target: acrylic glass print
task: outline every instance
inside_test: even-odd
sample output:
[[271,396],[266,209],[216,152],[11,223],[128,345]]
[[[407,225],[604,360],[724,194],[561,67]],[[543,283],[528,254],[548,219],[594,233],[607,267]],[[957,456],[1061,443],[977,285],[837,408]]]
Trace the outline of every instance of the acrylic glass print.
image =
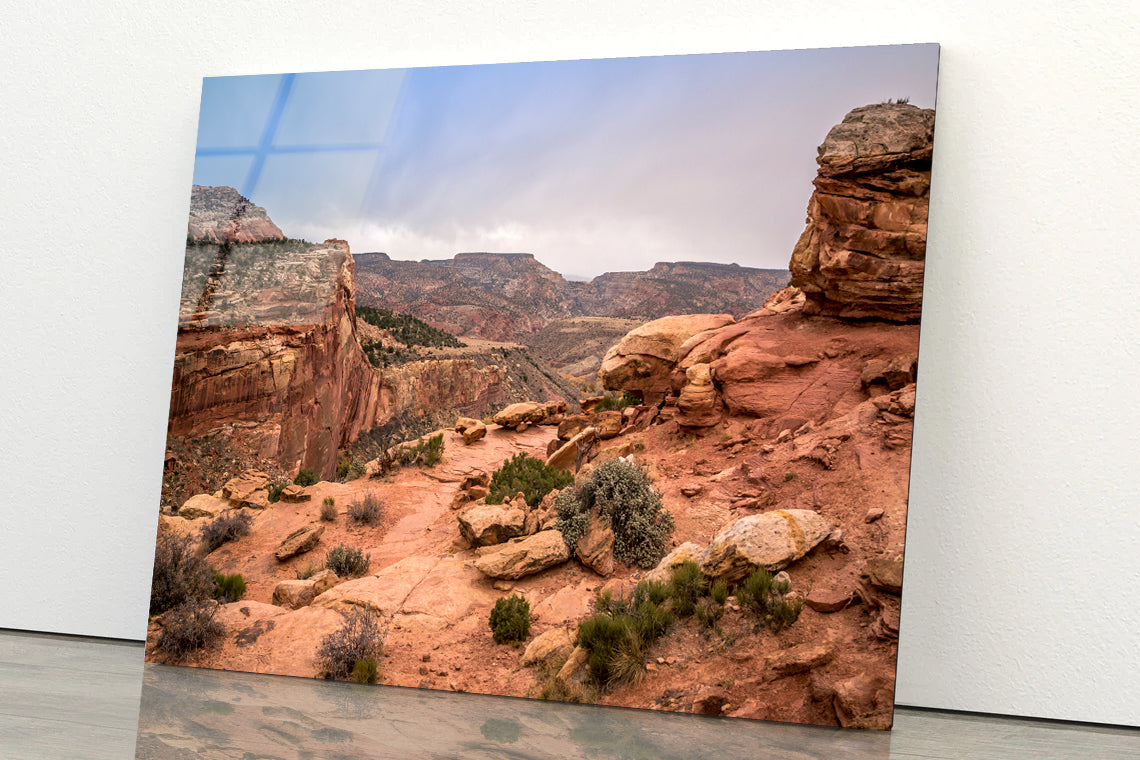
[[849,727],[889,728],[892,714],[932,150],[938,46],[906,46],[211,78],[203,83],[147,643],[150,662]]

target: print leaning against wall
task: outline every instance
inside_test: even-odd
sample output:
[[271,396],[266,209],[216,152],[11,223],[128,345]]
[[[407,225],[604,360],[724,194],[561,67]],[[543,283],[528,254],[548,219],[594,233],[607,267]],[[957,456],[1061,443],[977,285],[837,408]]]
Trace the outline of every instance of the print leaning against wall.
[[150,662],[851,727],[886,728],[891,725],[930,179],[938,47],[886,47],[213,78],[204,81],[187,239],[147,645]]

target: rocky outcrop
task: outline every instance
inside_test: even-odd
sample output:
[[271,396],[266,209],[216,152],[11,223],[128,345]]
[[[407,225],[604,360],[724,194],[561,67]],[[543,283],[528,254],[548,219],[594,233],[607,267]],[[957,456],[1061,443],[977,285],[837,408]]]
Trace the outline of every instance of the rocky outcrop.
[[930,172],[933,144],[934,112],[905,104],[887,103],[856,108],[831,130],[818,150],[818,171],[808,209],[808,225],[796,245],[791,260],[792,285],[802,289],[806,297],[805,313],[854,318],[873,318],[900,321],[917,320],[920,316],[929,202]]
[[270,219],[265,209],[253,204],[232,187],[213,187],[193,185],[187,234],[188,240],[215,243],[245,243],[278,240],[285,240],[285,235]]
[[372,368],[356,336],[353,259],[345,242],[331,239],[320,245],[302,244],[247,246],[225,258],[218,246],[190,246],[187,250],[187,270],[175,361],[168,434],[173,437],[193,437],[231,425],[234,437],[248,449],[289,469],[307,468],[328,479],[334,474],[337,450],[365,431],[399,416],[415,417],[448,409],[479,416],[504,397],[502,372],[494,365],[480,369],[466,358],[415,362],[381,370]]
[[466,417],[461,417],[457,420],[454,428],[456,432],[461,434],[465,445],[471,445],[485,436],[487,431],[487,426],[481,421]]
[[608,351],[598,372],[599,378],[605,388],[612,390],[625,390],[639,394],[646,404],[659,404],[672,388],[671,374],[674,367],[683,355],[680,348],[692,337],[734,323],[730,314],[693,314],[689,315],[665,317],[639,326]]

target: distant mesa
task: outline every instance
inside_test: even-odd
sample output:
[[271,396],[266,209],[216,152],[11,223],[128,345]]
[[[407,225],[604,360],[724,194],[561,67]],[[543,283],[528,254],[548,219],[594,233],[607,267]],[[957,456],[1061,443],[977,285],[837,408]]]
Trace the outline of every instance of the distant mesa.
[[232,187],[223,186],[215,187],[195,185],[192,189],[187,238],[196,242],[223,243],[227,242],[250,243],[286,239],[285,235],[269,217],[265,209],[254,204]]
[[366,252],[364,253],[354,253],[353,256],[355,260],[365,260],[388,261],[392,260],[386,252]]

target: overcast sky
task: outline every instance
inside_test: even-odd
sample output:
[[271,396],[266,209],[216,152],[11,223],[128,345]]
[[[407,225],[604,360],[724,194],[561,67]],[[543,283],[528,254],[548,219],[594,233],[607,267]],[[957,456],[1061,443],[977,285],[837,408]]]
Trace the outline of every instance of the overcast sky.
[[594,276],[606,271],[647,269],[658,261],[696,260],[785,269],[804,220],[818,146],[832,126],[854,107],[903,96],[920,107],[934,108],[938,50],[934,44],[802,51],[723,54],[218,78],[204,79],[194,183],[234,186],[266,210],[287,235],[312,240],[347,238],[354,252],[384,251],[396,259],[446,258],[462,251],[530,252],[548,266],[569,276]]

